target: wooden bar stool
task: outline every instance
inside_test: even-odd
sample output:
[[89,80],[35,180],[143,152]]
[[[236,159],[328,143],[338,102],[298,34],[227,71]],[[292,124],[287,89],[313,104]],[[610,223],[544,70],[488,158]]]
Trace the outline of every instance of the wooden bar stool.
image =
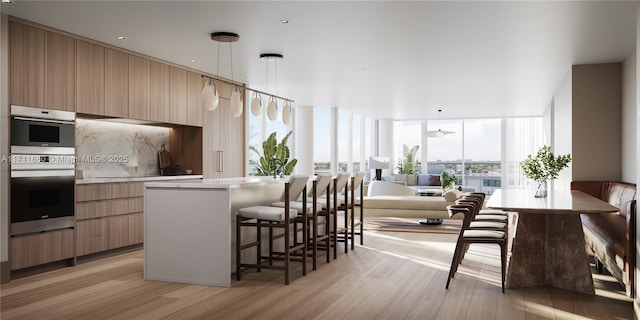
[[[363,189],[365,172],[359,172],[352,176],[347,188],[349,193],[349,205],[351,212],[349,216],[349,225],[351,244],[351,250],[354,250],[355,246],[355,236],[359,235],[360,245],[363,245],[363,233],[364,235],[363,224]],[[356,212],[355,207],[359,207],[359,217],[357,221],[355,220]],[[356,201],[355,190],[359,188],[359,196],[358,201]],[[359,231],[355,232],[356,227],[359,227]]]
[[[291,200],[297,199],[302,194],[306,194],[306,186],[309,176],[292,176],[284,186],[284,191],[280,201],[285,203],[284,207],[266,206],[255,206],[239,209],[236,219],[236,280],[240,281],[242,268],[255,268],[260,273],[261,268],[270,269],[284,270],[285,285],[290,284],[290,261],[298,261],[302,263],[302,274],[306,275],[307,248],[306,219],[302,219],[303,223],[303,242],[299,244],[291,244],[291,233],[296,231],[293,226],[298,216],[298,210],[290,207]],[[256,246],[256,264],[241,263],[241,251]],[[256,241],[243,245],[241,233],[243,227],[251,227],[256,229]],[[267,257],[262,256],[262,247],[261,230],[264,227],[269,229],[269,253]],[[284,237],[283,252],[275,252],[273,248],[274,229],[282,229],[283,233],[274,237]],[[284,266],[274,265],[272,261],[284,259]],[[306,212],[306,198],[303,198],[302,207],[302,212]],[[292,255],[300,252],[300,259],[292,259]],[[265,259],[268,263],[263,263]]]
[[[340,237],[340,242],[345,242],[345,247],[344,252],[348,254],[348,215],[349,205],[348,192],[345,190],[351,174],[346,172],[342,173],[338,173],[334,179],[330,192],[332,197],[331,203],[331,207],[329,211],[329,215],[331,218],[332,245],[333,247],[334,259],[337,259],[337,245]],[[339,211],[344,211],[344,221],[343,226],[338,226],[338,215]],[[339,198],[338,196],[341,192],[345,191],[343,196]]]

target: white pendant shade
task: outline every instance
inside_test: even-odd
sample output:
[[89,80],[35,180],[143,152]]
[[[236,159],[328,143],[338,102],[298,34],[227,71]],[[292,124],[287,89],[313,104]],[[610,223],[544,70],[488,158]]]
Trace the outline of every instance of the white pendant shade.
[[261,115],[261,110],[262,108],[261,103],[262,103],[260,99],[257,95],[255,95],[251,103],[251,113],[255,116],[257,117]]
[[232,113],[234,117],[240,117],[242,113],[243,109],[243,106],[240,95],[240,92],[237,91],[233,91],[231,96],[230,107]]
[[213,111],[218,107],[219,101],[219,97],[217,91],[217,89],[213,86],[208,84],[203,88],[202,95],[202,101],[203,105],[206,110]]
[[292,113],[291,104],[290,106],[289,102],[286,102],[283,107],[282,114],[282,120],[285,125],[289,125],[291,121]]
[[275,100],[270,100],[267,106],[267,115],[270,121],[276,121],[278,118],[278,114],[277,105]]

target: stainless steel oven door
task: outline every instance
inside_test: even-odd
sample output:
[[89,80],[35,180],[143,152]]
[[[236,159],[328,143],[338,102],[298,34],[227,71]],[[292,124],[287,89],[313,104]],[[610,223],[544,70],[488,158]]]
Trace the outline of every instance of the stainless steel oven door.
[[61,229],[74,227],[75,187],[75,177],[74,170],[33,170],[15,171],[11,170],[11,236],[16,235]]

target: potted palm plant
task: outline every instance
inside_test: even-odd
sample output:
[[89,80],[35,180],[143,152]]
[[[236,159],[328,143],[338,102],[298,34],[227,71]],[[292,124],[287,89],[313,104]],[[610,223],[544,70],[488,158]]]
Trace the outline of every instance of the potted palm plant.
[[254,146],[249,146],[250,150],[254,152],[259,156],[259,162],[251,161],[255,165],[257,171],[256,175],[261,176],[266,176],[273,175],[274,178],[280,175],[291,175],[297,163],[297,158],[290,159],[290,151],[287,145],[288,139],[292,133],[291,131],[279,142],[277,141],[276,132],[271,133],[267,139],[262,144],[262,153],[257,150]]
[[398,169],[398,174],[418,174],[419,172],[417,166],[417,161],[416,154],[420,146],[416,145],[409,149],[407,145],[403,144],[403,153],[404,159],[398,160],[398,164],[396,168]]
[[555,156],[551,151],[551,147],[546,145],[538,149],[536,156],[528,155],[526,160],[521,163],[521,167],[526,177],[536,181],[538,185],[536,189],[535,197],[542,198],[547,196],[547,181],[557,179],[561,171],[568,166],[571,161],[571,156],[570,154]]

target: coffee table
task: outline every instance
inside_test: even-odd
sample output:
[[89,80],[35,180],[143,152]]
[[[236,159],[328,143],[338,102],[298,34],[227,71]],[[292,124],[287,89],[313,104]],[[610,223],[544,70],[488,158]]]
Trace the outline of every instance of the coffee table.
[[[417,192],[419,196],[440,197],[442,196],[442,189],[432,189],[427,188],[423,189],[418,189]],[[423,225],[438,225],[442,224],[442,219],[438,218],[426,218],[428,219],[419,220],[418,222]]]

